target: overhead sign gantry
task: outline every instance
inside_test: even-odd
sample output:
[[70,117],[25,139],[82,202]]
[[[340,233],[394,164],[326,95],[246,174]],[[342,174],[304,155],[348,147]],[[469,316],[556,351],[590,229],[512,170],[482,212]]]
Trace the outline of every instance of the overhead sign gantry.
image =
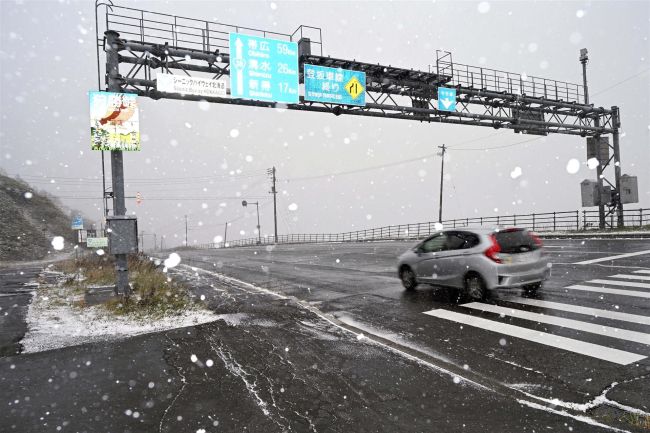
[[[511,129],[515,132],[538,135],[563,134],[597,139],[611,134],[612,157],[599,163],[597,185],[599,196],[603,189],[603,182],[607,182],[613,192],[609,203],[600,202],[601,227],[605,227],[607,214],[616,213],[618,225],[623,226],[623,210],[619,193],[621,178],[619,139],[620,117],[618,107],[604,108],[589,104],[582,85],[454,63],[450,52],[436,51],[435,63],[428,72],[333,57],[323,55],[322,29],[301,25],[292,35],[117,6],[111,4],[99,3],[106,8],[104,38],[98,38],[98,47],[106,53],[106,90],[134,94],[154,99],[205,100],[209,102],[273,108],[279,105],[292,110],[387,118]],[[123,187],[113,183],[116,215],[124,214]],[[607,181],[602,173],[609,164],[614,166],[614,183]],[[121,173],[121,157],[112,157],[113,169]],[[223,92],[228,76],[231,87]],[[212,91],[193,91],[207,86]],[[304,85],[303,95],[299,89],[300,83]]]

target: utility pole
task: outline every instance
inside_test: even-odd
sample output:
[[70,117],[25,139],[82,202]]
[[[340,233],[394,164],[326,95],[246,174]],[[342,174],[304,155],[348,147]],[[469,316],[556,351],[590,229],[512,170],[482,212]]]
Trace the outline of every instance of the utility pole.
[[161,237],[160,250],[163,251],[164,249],[164,245],[163,243],[164,239],[164,235],[161,235]]
[[[124,93],[121,87],[122,78],[119,72],[119,50],[124,47],[120,47],[119,34],[110,30],[105,32],[106,70],[108,90],[110,92]],[[111,150],[111,169],[113,200],[113,215],[117,217],[126,215],[124,187],[124,176],[123,155],[121,150]],[[128,267],[127,254],[115,254],[116,262],[115,266],[117,275],[116,294],[121,292],[124,298],[130,297],[130,288],[128,282]]]
[[276,243],[278,242],[277,225],[277,205],[276,200],[277,196],[276,183],[276,168],[273,166],[272,168],[267,170],[267,174],[271,175],[272,181],[272,187],[271,192],[273,195],[274,219],[274,242]]
[[438,146],[438,148],[442,149],[441,153],[438,154],[441,155],[441,172],[440,185],[439,208],[439,223],[442,223],[442,214],[443,196],[443,192],[444,170],[444,158],[447,147],[446,147],[444,143],[442,146]]
[[227,231],[229,222],[226,222],[225,225],[224,234],[224,238],[223,242],[224,244],[224,248],[226,247],[227,237]]
[[187,215],[185,215],[185,245],[187,248],[188,244],[188,226]]
[[242,202],[242,207],[246,207],[250,204],[254,204],[256,205],[257,215],[257,222],[258,240],[257,244],[261,244],[261,230],[259,214],[259,201],[255,202],[248,202],[245,200],[243,201]]
[[154,240],[153,245],[153,250],[156,251],[157,243],[157,238],[155,233],[153,233]]

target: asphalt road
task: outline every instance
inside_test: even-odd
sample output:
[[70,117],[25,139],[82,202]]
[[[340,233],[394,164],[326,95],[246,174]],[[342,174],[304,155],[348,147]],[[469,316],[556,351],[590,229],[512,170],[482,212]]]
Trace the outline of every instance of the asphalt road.
[[[208,305],[221,319],[208,324],[110,342],[87,344],[44,352],[0,357],[0,431],[149,432],[468,432],[609,431],[612,424],[623,431],[644,432],[625,411],[649,412],[650,345],[644,340],[650,332],[650,309],[644,280],[619,277],[649,275],[636,271],[650,270],[650,240],[546,241],[553,265],[553,275],[535,299],[525,298],[516,290],[495,291],[482,308],[506,307],[496,312],[479,310],[480,305],[458,305],[450,290],[425,286],[406,294],[395,274],[395,257],[412,243],[390,242],[280,246],[272,249],[182,250],[183,265],[174,270],[173,277],[187,282],[196,296],[204,296]],[[563,339],[534,342],[511,335],[511,328],[485,329],[488,322],[532,330]],[[575,263],[641,251],[649,253],[585,264]],[[550,317],[574,320],[560,326],[540,321]],[[538,324],[525,313],[545,313]],[[610,291],[579,290],[570,286],[583,286]],[[462,323],[444,317],[479,319]],[[441,316],[440,311],[456,314]]]
[[[485,304],[457,305],[453,291],[422,285],[413,293],[405,292],[396,277],[395,266],[396,257],[414,242],[387,242],[299,245],[221,250],[182,251],[184,263],[210,270],[306,301],[354,328],[416,349],[446,368],[469,370],[487,384],[500,384],[548,399],[586,403],[608,390],[607,397],[616,395],[620,403],[650,411],[650,393],[634,392],[640,383],[650,386],[650,273],[638,273],[650,270],[650,239],[629,239],[625,240],[545,240],[552,265],[552,276],[534,299],[525,298],[520,290],[498,290]],[[511,328],[499,325],[510,325],[551,335],[543,343],[523,339],[510,333]],[[642,251],[647,253],[610,259],[605,258]],[[576,264],[600,259],[594,263]],[[549,316],[553,322],[544,323]]]

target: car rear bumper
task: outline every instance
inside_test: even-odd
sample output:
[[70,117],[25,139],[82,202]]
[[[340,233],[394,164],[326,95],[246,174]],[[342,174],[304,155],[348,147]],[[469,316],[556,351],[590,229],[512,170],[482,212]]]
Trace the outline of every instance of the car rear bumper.
[[519,273],[498,273],[496,284],[493,288],[506,288],[519,287],[530,284],[542,282],[550,277],[550,267],[545,266],[536,270]]

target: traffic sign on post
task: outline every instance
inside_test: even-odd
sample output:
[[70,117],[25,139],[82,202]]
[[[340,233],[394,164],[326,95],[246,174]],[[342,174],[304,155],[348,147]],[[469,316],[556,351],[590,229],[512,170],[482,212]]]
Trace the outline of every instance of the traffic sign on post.
[[314,65],[304,64],[305,100],[319,102],[365,106],[365,90],[366,76],[365,72],[349,70],[338,68],[332,68]]
[[84,227],[83,222],[83,218],[80,216],[74,216],[70,227],[74,230],[82,230]]
[[456,111],[456,89],[440,87],[438,89],[438,110],[445,111]]
[[299,103],[299,85],[298,48],[297,43],[236,33],[230,33],[229,38],[231,72],[230,70],[231,97],[264,101],[290,103]]

